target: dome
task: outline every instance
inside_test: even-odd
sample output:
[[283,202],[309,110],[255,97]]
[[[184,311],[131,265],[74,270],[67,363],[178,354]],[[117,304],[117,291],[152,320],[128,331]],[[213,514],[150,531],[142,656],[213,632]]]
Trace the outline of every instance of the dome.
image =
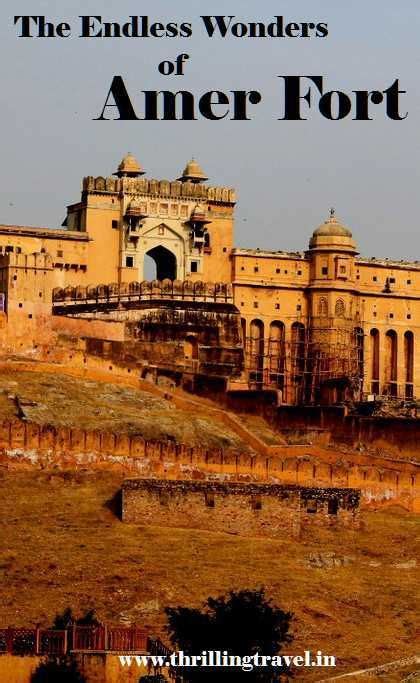
[[178,180],[183,181],[181,182],[190,181],[196,183],[202,182],[208,180],[200,166],[194,158],[187,163],[182,175]]
[[309,247],[311,248],[318,247],[325,248],[330,244],[337,246],[347,247],[355,248],[355,244],[352,238],[352,233],[350,229],[345,226],[336,218],[334,209],[331,209],[328,219],[316,229],[314,231],[310,240]]
[[327,220],[316,229],[313,233],[313,237],[321,236],[340,237],[345,237],[352,238],[352,234],[350,230],[346,227],[336,218],[334,209],[331,209],[330,214]]
[[124,156],[118,167],[118,171],[113,174],[119,177],[136,177],[145,173],[142,168],[134,156],[130,152],[125,156]]

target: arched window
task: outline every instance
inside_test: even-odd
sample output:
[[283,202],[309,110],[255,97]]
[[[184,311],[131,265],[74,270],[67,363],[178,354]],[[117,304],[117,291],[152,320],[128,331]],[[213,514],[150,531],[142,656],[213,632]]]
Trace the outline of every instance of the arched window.
[[296,374],[303,373],[305,366],[305,326],[301,323],[295,322],[292,326],[292,362],[293,372]]
[[404,366],[405,382],[405,394],[406,398],[413,398],[414,393],[413,389],[414,375],[414,334],[410,331],[406,331],[404,335],[404,360],[405,368]]
[[372,329],[370,332],[370,345],[371,367],[371,391],[375,394],[379,393],[380,385],[379,381],[380,379],[380,338],[378,329]]
[[343,300],[341,299],[337,299],[335,307],[335,313],[336,317],[344,318],[345,316],[345,305]]
[[318,305],[318,315],[322,317],[324,317],[328,315],[328,303],[326,298],[322,296],[319,300]]
[[251,368],[254,370],[262,370],[264,363],[264,324],[261,320],[255,319],[251,321],[250,328],[250,358]]
[[285,327],[283,322],[279,321],[272,321],[270,325],[268,344],[269,367],[272,381],[282,388],[283,384],[283,377],[285,361]]
[[393,396],[398,396],[398,390],[397,380],[398,376],[398,360],[397,337],[397,333],[393,330],[388,330],[385,336],[385,355],[384,359],[385,363],[385,374],[384,378],[385,382],[385,390]]
[[354,340],[357,353],[357,365],[358,375],[361,382],[363,380],[364,372],[364,333],[362,327],[355,327],[354,330]]

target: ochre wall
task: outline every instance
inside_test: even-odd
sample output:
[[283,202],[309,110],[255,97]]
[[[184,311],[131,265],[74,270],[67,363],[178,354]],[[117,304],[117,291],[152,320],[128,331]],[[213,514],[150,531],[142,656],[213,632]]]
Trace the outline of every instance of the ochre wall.
[[321,449],[296,446],[280,446],[272,448],[272,456],[228,453],[218,450],[211,451],[170,442],[147,442],[140,436],[131,436],[100,431],[91,432],[83,430],[45,426],[15,420],[0,423],[0,448],[2,460],[10,467],[32,465],[47,468],[57,464],[61,467],[117,467],[148,477],[202,479],[209,475],[215,478],[248,481],[263,481],[312,486],[360,488],[363,506],[378,507],[389,504],[399,504],[409,510],[420,511],[419,480],[416,467],[407,463],[375,462],[367,457],[359,463],[340,464],[328,461],[328,453],[324,456]]

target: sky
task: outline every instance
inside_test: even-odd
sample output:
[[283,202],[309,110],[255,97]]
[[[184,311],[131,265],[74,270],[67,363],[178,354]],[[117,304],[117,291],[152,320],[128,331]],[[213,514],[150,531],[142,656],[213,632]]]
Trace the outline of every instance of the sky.
[[[352,229],[362,255],[414,260],[420,259],[418,228],[420,181],[420,80],[420,4],[414,0],[354,0],[345,4],[330,0],[297,0],[285,2],[238,0],[180,0],[177,4],[162,0],[137,3],[132,0],[101,1],[2,0],[0,11],[1,89],[1,144],[0,223],[60,227],[67,205],[79,200],[82,176],[112,174],[124,154],[131,151],[145,168],[148,177],[177,179],[189,158],[196,157],[214,185],[234,186],[238,193],[235,245],[274,250],[305,250],[310,234],[327,216],[332,205],[340,219]],[[262,103],[253,108],[253,120],[139,121],[95,121],[103,107],[114,75],[122,75],[136,110],[141,111],[141,90],[188,90],[198,97],[210,90],[258,90],[262,95]],[[306,121],[282,121],[281,75],[323,75],[327,90],[385,90],[399,77],[400,89],[408,92],[401,98],[401,110],[409,114],[404,121],[390,121],[381,105],[373,108],[376,117],[371,121],[330,121],[321,116],[315,103]],[[328,38],[207,38],[200,15],[235,15],[235,21],[273,21],[274,16],[282,15],[286,22],[327,22],[329,31]],[[150,22],[191,22],[193,30],[192,38],[79,39],[80,15],[100,15],[104,21],[126,22],[131,15],[148,15]],[[52,22],[68,21],[73,29],[70,38],[19,38],[14,15],[44,15]],[[182,52],[190,56],[183,76],[163,76],[158,71],[159,62],[175,59]]]

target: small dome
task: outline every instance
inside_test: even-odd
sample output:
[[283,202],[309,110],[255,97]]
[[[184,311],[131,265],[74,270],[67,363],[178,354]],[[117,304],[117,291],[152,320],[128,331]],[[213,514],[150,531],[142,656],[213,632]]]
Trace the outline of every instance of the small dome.
[[181,182],[189,181],[197,183],[202,182],[208,180],[200,166],[194,158],[187,163],[182,175],[178,180],[183,181]]
[[119,177],[136,177],[145,173],[142,168],[134,156],[130,152],[125,156],[124,156],[118,167],[118,171],[113,174]]
[[194,222],[201,223],[206,223],[211,222],[207,220],[207,214],[206,207],[201,204],[197,204],[192,211],[190,220]]
[[322,224],[313,232],[313,238],[321,236],[339,237],[343,237],[352,238],[352,234],[350,230],[346,227],[340,223],[340,221],[336,218],[334,209],[331,209],[329,218]]

